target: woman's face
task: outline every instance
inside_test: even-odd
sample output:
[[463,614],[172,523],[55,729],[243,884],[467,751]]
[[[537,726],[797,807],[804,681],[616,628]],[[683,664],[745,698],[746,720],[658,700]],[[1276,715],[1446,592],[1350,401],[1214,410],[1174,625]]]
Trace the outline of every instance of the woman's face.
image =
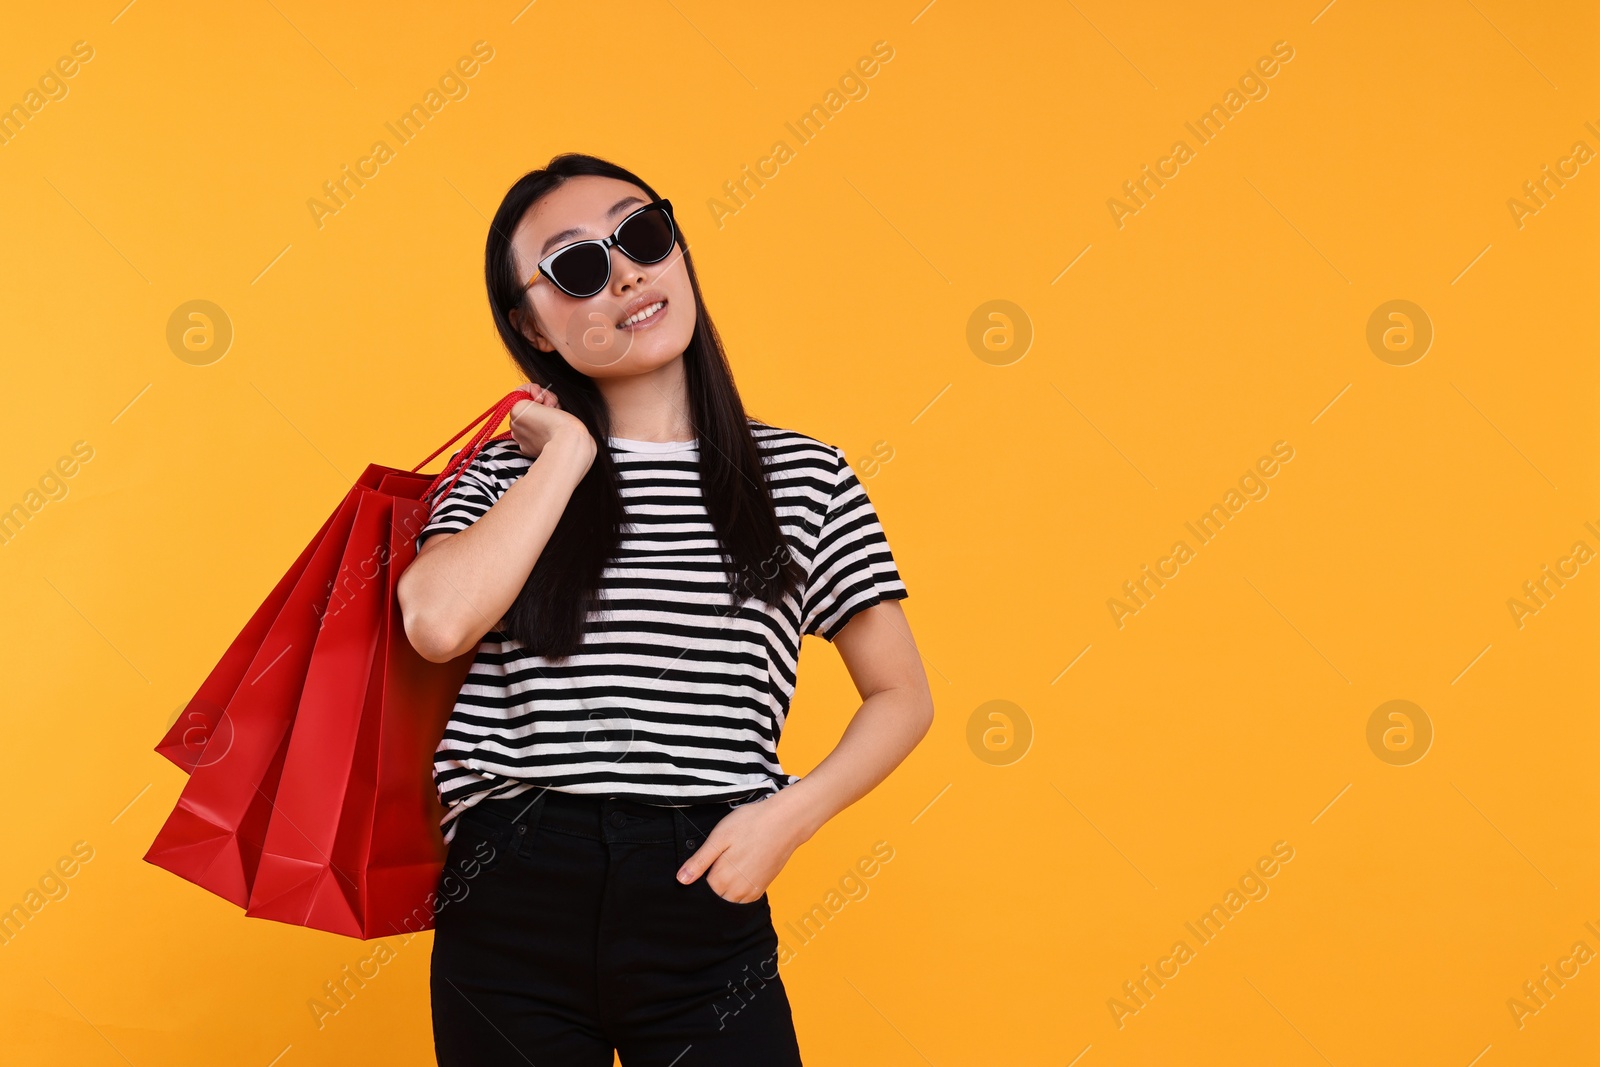
[[[680,247],[659,263],[644,265],[632,261],[616,245],[610,248],[611,273],[605,288],[584,300],[571,297],[542,276],[527,292],[534,312],[530,321],[525,304],[510,313],[513,323],[539,350],[559,353],[571,367],[592,378],[620,377],[648,372],[683,355],[692,337],[696,319],[695,301]],[[537,272],[537,263],[556,249],[579,240],[608,238],[625,216],[650,202],[648,193],[631,183],[607,177],[585,175],[571,178],[536,202],[523,216],[512,236],[512,249],[520,278],[525,282]],[[658,302],[664,305],[643,321],[624,327],[622,321]]]

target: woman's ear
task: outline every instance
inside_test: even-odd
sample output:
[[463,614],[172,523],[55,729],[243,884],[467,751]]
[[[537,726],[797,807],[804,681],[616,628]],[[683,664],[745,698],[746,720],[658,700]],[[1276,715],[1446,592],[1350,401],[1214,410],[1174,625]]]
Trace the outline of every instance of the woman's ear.
[[525,337],[538,349],[545,352],[554,351],[554,346],[538,327],[535,317],[527,312],[525,305],[521,305],[511,310],[508,317],[514,328]]

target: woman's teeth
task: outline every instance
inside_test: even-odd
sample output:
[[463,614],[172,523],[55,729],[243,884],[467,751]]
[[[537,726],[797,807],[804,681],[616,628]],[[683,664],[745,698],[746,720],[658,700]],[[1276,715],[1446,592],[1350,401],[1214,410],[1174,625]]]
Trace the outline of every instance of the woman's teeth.
[[629,328],[651,317],[665,306],[665,301],[657,301],[624,320],[619,324],[619,328]]

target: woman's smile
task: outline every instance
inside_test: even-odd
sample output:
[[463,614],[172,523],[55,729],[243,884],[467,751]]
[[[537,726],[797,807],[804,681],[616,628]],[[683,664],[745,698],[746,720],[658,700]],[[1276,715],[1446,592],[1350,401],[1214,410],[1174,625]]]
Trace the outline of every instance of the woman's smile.
[[633,332],[650,329],[666,318],[668,301],[664,298],[658,298],[634,309],[618,323],[617,328],[624,331]]

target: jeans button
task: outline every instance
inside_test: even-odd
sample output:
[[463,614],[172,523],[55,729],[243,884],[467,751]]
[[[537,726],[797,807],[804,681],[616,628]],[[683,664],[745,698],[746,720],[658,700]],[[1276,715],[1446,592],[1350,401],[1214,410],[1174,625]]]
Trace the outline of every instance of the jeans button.
[[615,827],[621,827],[625,825],[627,821],[627,817],[625,813],[621,811],[613,811],[610,816],[610,822]]

